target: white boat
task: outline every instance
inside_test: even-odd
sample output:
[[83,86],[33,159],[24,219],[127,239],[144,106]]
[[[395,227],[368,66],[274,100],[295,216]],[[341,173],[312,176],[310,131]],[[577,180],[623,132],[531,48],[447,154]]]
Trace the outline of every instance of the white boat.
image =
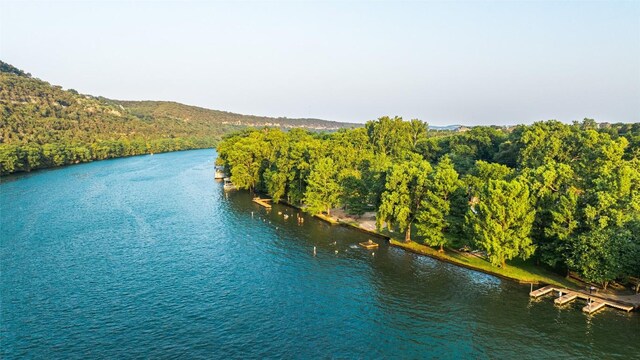
[[215,173],[214,178],[217,179],[224,179],[225,177],[224,167],[220,166],[216,166],[215,169]]

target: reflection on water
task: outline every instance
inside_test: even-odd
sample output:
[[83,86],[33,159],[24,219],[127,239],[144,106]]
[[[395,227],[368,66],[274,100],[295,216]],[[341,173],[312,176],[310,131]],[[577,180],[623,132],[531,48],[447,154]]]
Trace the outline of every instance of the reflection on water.
[[[371,236],[345,227],[328,225],[295,209],[276,204],[271,211],[253,203],[248,192],[223,193],[221,183],[213,180],[214,151],[202,150],[97,162],[14,177],[0,185],[1,218],[0,281],[2,358],[160,357],[241,358],[275,357],[296,358],[552,358],[630,358],[637,356],[640,339],[640,316],[608,309],[591,316],[582,313],[580,301],[561,308],[554,306],[551,298],[529,299],[529,285],[521,285],[386,246],[370,251],[356,245]],[[295,220],[299,215],[305,219],[301,225]]]

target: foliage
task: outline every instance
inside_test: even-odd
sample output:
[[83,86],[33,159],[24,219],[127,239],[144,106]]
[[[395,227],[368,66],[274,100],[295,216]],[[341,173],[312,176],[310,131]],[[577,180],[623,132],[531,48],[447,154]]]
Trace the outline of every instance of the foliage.
[[387,222],[389,230],[394,223],[400,230],[405,232],[405,241],[411,241],[411,227],[414,221],[422,209],[423,204],[428,196],[428,179],[432,171],[432,167],[426,160],[416,160],[412,161],[406,161],[395,165],[391,168],[386,185],[386,190],[382,195],[382,199],[377,216],[377,224],[378,228],[382,228],[383,222]]
[[[285,132],[277,129],[249,130],[226,137],[219,146],[220,163],[227,165],[240,186],[254,188],[294,203],[307,203],[310,213],[330,212],[332,207],[342,207],[353,215],[376,210],[378,227],[404,231],[404,239],[408,241],[414,228],[418,241],[441,248],[466,245],[485,250],[494,266],[533,256],[535,261],[548,264],[560,271],[575,271],[586,279],[603,283],[627,276],[633,267],[640,268],[640,251],[627,243],[638,244],[637,237],[615,239],[611,235],[640,222],[640,162],[639,153],[640,127],[635,124],[614,124],[599,128],[591,119],[569,125],[554,121],[540,122],[507,129],[495,127],[478,127],[459,132],[430,130],[426,123],[415,120],[407,122],[398,117],[382,117],[366,124],[364,128],[344,129],[330,134],[314,133],[298,129]],[[594,253],[607,250],[603,253],[594,258]],[[627,265],[615,265],[613,259]]]
[[312,170],[309,176],[307,191],[304,200],[307,205],[309,211],[316,213],[320,213],[324,211],[329,215],[332,207],[336,205],[341,195],[341,188],[337,181],[337,169],[332,159],[326,157],[318,160],[318,162],[312,166]]
[[[446,246],[465,245],[485,250],[491,263],[505,268],[507,262],[532,257],[561,271],[576,271],[587,280],[594,279],[603,283],[628,276],[633,264],[640,264],[640,252],[623,240],[606,240],[604,236],[637,223],[640,218],[640,162],[638,149],[640,125],[616,124],[600,128],[590,119],[569,125],[554,121],[542,122],[506,129],[495,127],[476,127],[464,132],[434,131],[421,121],[404,122],[400,117],[382,117],[358,129],[344,129],[327,135],[295,129],[286,133],[276,129],[250,130],[225,138],[219,146],[220,163],[228,166],[240,184],[265,191],[276,199],[284,198],[293,203],[306,203],[311,213],[330,212],[332,207],[342,207],[353,215],[376,210],[377,227],[403,231],[405,240],[410,240],[414,228],[420,241],[443,250]],[[593,249],[606,249],[613,256],[593,259]],[[591,237],[598,237],[602,242],[587,246]],[[627,265],[616,266],[611,259],[618,260]],[[245,159],[248,163],[242,166],[237,159]],[[618,250],[627,249],[623,256]]]
[[434,246],[439,246],[441,252],[448,239],[445,236],[445,231],[450,225],[453,220],[449,217],[451,208],[451,198],[454,193],[460,186],[458,175],[449,157],[445,156],[436,166],[431,174],[426,178],[427,182],[427,190],[426,197],[422,202],[422,209],[418,212],[416,226],[419,235],[424,236],[424,242],[429,245]]
[[535,249],[530,237],[530,233],[534,218],[535,211],[530,204],[528,185],[518,180],[507,181],[503,180],[489,180],[481,192],[479,203],[475,206],[474,211],[468,214],[476,244],[487,252],[490,262],[495,265],[507,266],[505,261],[516,257],[526,259],[532,255]]
[[570,267],[578,271],[586,280],[602,284],[605,289],[612,279],[627,275],[637,275],[640,271],[638,259],[640,252],[640,239],[637,234],[632,233],[630,229],[626,228],[611,227],[606,229],[601,229],[588,233],[584,233],[575,237],[565,249],[568,255],[567,262]]

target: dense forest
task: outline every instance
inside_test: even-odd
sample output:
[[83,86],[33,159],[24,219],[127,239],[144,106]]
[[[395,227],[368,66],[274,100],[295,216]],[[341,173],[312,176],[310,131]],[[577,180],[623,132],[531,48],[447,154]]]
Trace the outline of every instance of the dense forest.
[[171,102],[133,101],[120,101],[80,94],[72,89],[64,90],[59,86],[52,85],[6,63],[0,62],[0,174],[4,174],[103,159],[142,154],[211,147],[219,141],[222,135],[248,126],[276,126],[284,128],[299,126],[317,130],[332,130],[342,127],[355,125],[314,119],[293,119],[250,116],[200,108]]
[[331,209],[342,208],[354,215],[375,210],[378,228],[401,233],[406,241],[415,240],[440,249],[466,246],[485,251],[490,262],[496,266],[507,266],[507,261],[516,258],[529,259],[563,272],[572,271],[588,281],[599,283],[606,287],[609,282],[640,276],[640,124],[599,124],[589,119],[569,125],[554,120],[509,128],[475,127],[463,132],[430,131],[427,124],[418,120],[404,121],[400,118],[384,117],[367,123],[364,128],[345,129],[332,133],[313,133],[298,129],[284,132],[277,129],[245,130],[225,137],[218,146],[219,164],[226,166],[235,185],[239,188],[268,193],[275,201],[282,200],[301,205],[310,213],[331,213]]

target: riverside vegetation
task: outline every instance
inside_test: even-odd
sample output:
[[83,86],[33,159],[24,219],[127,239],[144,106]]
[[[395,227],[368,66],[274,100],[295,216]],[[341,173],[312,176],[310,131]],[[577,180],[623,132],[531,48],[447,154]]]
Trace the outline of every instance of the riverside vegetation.
[[249,126],[276,126],[284,128],[298,126],[313,129],[329,130],[355,125],[315,119],[294,119],[251,116],[207,109],[164,101],[121,101],[80,94],[72,89],[66,90],[33,77],[29,74],[0,60],[0,175],[96,160],[151,153],[213,147],[222,135]]
[[519,258],[542,263],[562,271],[573,270],[589,281],[599,282],[606,286],[610,281],[638,277],[640,270],[639,212],[640,124],[616,124],[600,129],[592,119],[571,126],[552,121],[507,130],[495,127],[476,127],[467,132],[431,131],[423,121],[384,118],[368,123],[365,128],[347,129],[330,134],[294,129],[288,132],[277,130],[299,127],[317,130],[334,130],[355,125],[314,119],[292,119],[249,116],[200,108],[171,102],[121,101],[80,94],[74,90],[52,85],[0,60],[0,175],[89,161],[149,153],[212,147],[226,134],[253,126],[272,126],[264,130],[244,130],[229,136],[219,145],[220,161],[228,166],[236,186],[267,192],[276,200],[284,199],[295,204],[306,204],[308,210],[316,215],[341,206],[354,215],[376,210],[379,228],[404,231],[406,240],[413,238],[440,249],[463,246],[477,247],[486,251],[492,264],[505,269],[507,260]]
[[334,133],[313,133],[299,129],[284,132],[278,129],[246,130],[225,137],[218,145],[218,164],[226,166],[236,187],[267,193],[276,201],[283,200],[303,207],[310,213],[331,215],[331,210],[340,207],[353,215],[375,210],[378,230],[404,234],[401,239],[408,243],[413,240],[443,251],[447,248],[468,247],[483,250],[491,266],[497,269],[514,268],[513,277],[520,278],[519,269],[539,264],[565,274],[571,270],[585,280],[606,286],[613,281],[623,283],[640,276],[640,124],[619,124],[600,126],[590,119],[569,125],[554,120],[506,129],[495,127],[475,127],[465,132],[434,132],[422,121],[383,117],[375,121],[369,121],[364,128],[338,130]]

